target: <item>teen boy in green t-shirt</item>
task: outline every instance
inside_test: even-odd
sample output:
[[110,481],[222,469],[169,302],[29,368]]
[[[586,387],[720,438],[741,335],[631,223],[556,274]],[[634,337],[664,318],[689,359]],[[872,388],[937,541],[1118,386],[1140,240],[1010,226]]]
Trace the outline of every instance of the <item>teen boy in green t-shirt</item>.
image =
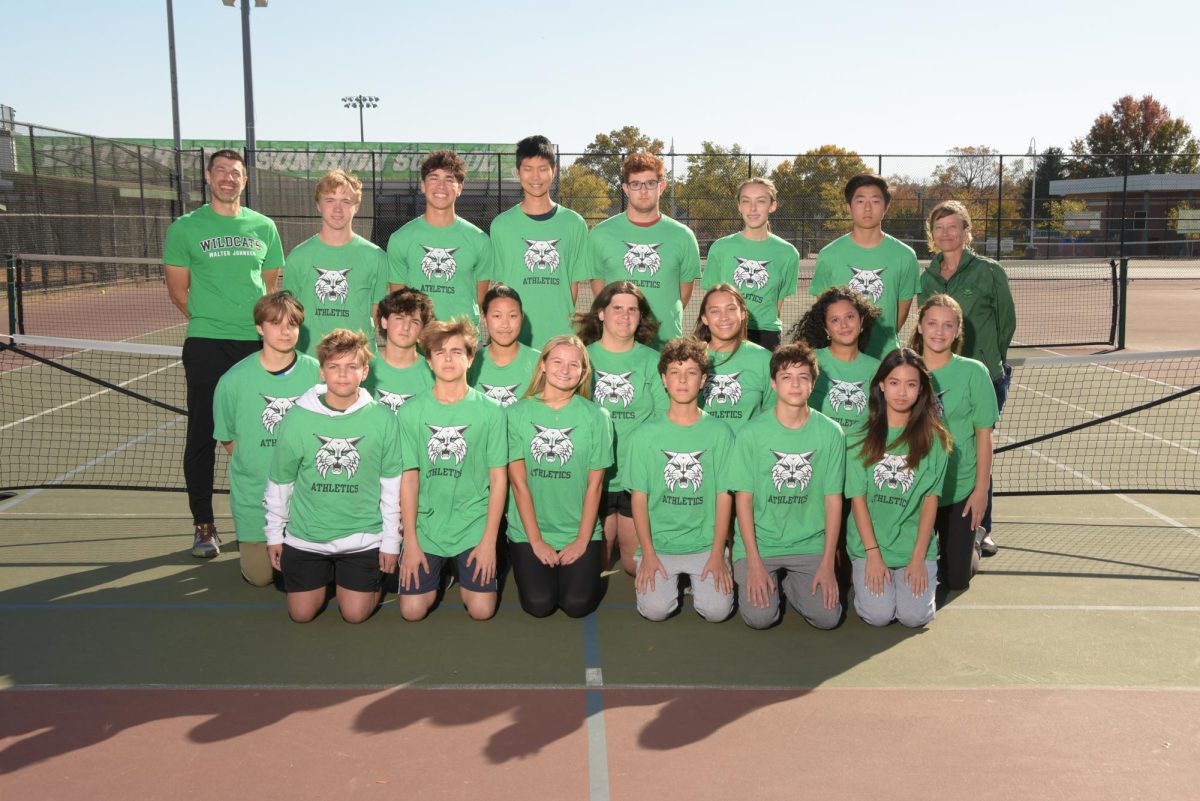
[[487,235],[475,225],[457,215],[455,205],[465,183],[466,167],[461,157],[451,150],[438,150],[429,154],[421,164],[420,188],[425,198],[426,208],[422,216],[412,220],[391,235],[387,248],[390,271],[390,288],[394,290],[406,285],[419,290],[432,298],[437,320],[445,320],[464,315],[476,326],[479,321],[479,302],[488,285],[486,278],[491,247]]
[[297,347],[304,353],[313,354],[324,335],[338,327],[361,331],[369,337],[373,329],[376,305],[388,292],[388,267],[386,253],[375,244],[353,232],[353,220],[361,205],[362,185],[359,179],[337,168],[324,174],[314,192],[317,209],[322,219],[319,232],[293,249],[286,259],[282,281],[283,289],[291,291],[309,311],[301,330]]
[[627,210],[598,224],[590,233],[588,243],[593,295],[598,295],[605,286],[615,281],[626,280],[638,286],[646,296],[651,310],[661,325],[653,347],[660,348],[667,340],[683,336],[683,309],[689,301],[700,270],[699,250],[694,233],[684,225],[662,214],[659,208],[659,200],[666,186],[663,160],[654,154],[642,152],[628,155],[623,165],[622,188],[629,202]]
[[689,575],[696,613],[711,623],[727,620],[733,609],[732,580],[725,554],[732,504],[727,485],[728,456],[734,440],[730,426],[700,410],[697,399],[712,366],[704,343],[692,337],[671,340],[662,350],[657,369],[670,401],[666,413],[643,424],[631,435],[625,483],[632,496],[633,520],[639,543],[636,587],[638,612],[651,621],[663,621],[679,608],[679,576]]
[[224,149],[211,154],[205,174],[211,202],[173,222],[167,230],[163,257],[165,278],[170,299],[189,321],[182,357],[187,387],[188,418],[183,470],[194,527],[192,555],[199,558],[214,558],[220,551],[212,503],[216,442],[213,436],[213,398],[218,380],[229,368],[261,347],[253,320],[253,305],[269,290],[274,290],[284,259],[277,228],[270,219],[241,205],[240,197],[246,183],[245,165],[240,152]]
[[266,509],[266,537],[272,566],[283,573],[289,614],[296,623],[312,620],[325,605],[329,583],[335,584],[339,609],[346,622],[359,623],[370,617],[381,601],[383,575],[395,570],[400,543],[398,505],[403,458],[395,416],[373,400],[360,383],[367,372],[370,352],[364,334],[336,328],[318,345],[321,383],[302,395],[281,426],[262,503]]
[[436,321],[426,326],[419,341],[436,380],[431,391],[417,396],[404,406],[398,417],[405,448],[404,474],[400,491],[405,543],[400,568],[400,609],[405,620],[423,620],[435,602],[442,573],[449,561],[454,561],[462,600],[472,618],[484,621],[495,614],[497,602],[496,558],[499,529],[507,497],[507,432],[504,412],[498,403],[469,387],[465,375],[478,347],[477,333],[469,321],[461,318],[451,322]]
[[296,352],[298,333],[304,319],[304,309],[295,297],[285,292],[276,292],[263,297],[254,307],[254,322],[263,342],[262,350],[245,358],[223,375],[217,386],[214,402],[214,434],[230,455],[228,470],[232,510],[236,529],[241,570],[244,579],[255,587],[271,585],[273,572],[267,551],[262,500],[280,423],[302,395],[320,381],[318,362],[310,356]]
[[850,178],[844,191],[848,212],[852,220],[852,230],[824,247],[818,256],[809,292],[814,298],[831,286],[845,286],[860,293],[881,308],[882,313],[871,328],[870,339],[862,351],[877,359],[899,346],[898,333],[904,325],[919,284],[919,268],[914,249],[882,231],[882,223],[891,200],[890,188],[883,177],[864,173]]
[[781,615],[780,586],[790,605],[817,629],[834,629],[843,618],[834,563],[841,525],[846,443],[839,425],[807,405],[818,369],[814,354],[805,344],[782,345],[772,356],[770,370],[777,401],[773,412],[760,415],[739,431],[731,462],[731,488],[736,491],[737,535],[733,548],[734,574],[739,590],[739,610],[745,623],[755,629],[769,628]]
[[518,339],[522,344],[539,350],[550,337],[573,332],[571,323],[580,284],[587,279],[587,225],[579,214],[551,201],[550,193],[556,174],[556,152],[546,136],[534,135],[521,140],[516,146],[517,175],[523,191],[521,203],[498,215],[490,226],[491,257],[486,277],[493,282],[508,285],[520,294],[527,311]]
[[433,320],[433,307],[429,297],[414,289],[402,288],[391,293],[378,304],[378,332],[384,339],[384,346],[373,358],[364,385],[377,400],[395,413],[410,399],[433,388],[433,377],[428,364],[418,351],[417,343],[424,326]]

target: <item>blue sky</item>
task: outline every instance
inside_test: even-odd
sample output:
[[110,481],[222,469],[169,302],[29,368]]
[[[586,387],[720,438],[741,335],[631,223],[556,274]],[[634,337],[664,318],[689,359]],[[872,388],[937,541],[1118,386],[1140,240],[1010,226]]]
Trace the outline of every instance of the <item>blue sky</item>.
[[[341,96],[359,93],[381,96],[380,108],[366,112],[366,139],[392,141],[509,142],[534,131],[547,134],[566,151],[579,151],[598,133],[631,123],[687,152],[706,140],[763,153],[793,154],[827,143],[866,152],[939,154],[954,146],[985,145],[1023,155],[1034,136],[1039,147],[1067,146],[1121,95],[1152,93],[1200,131],[1200,101],[1194,59],[1200,2],[1144,2],[1112,12],[1093,2],[925,3],[906,2],[806,3],[765,0],[743,3],[614,1],[597,4],[376,0],[271,0],[269,7],[251,12],[258,139],[358,140],[358,113],[342,108]],[[18,119],[97,135],[170,137],[171,123],[165,0],[26,2],[6,4],[5,63],[0,102],[16,107]],[[182,129],[184,138],[241,138],[244,132],[240,12],[216,0],[175,0]]]

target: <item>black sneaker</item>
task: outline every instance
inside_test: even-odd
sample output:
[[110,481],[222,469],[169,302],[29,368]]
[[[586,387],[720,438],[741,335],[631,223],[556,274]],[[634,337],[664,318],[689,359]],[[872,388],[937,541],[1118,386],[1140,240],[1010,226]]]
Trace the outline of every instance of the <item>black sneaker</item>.
[[193,557],[204,559],[215,557],[220,554],[220,545],[221,541],[214,523],[205,523],[195,524],[194,531],[194,538],[191,553]]

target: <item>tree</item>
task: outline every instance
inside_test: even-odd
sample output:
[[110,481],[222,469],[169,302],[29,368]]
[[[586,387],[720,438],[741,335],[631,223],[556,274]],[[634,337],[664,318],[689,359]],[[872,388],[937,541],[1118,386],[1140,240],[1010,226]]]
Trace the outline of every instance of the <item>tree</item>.
[[1049,217],[1050,191],[1050,182],[1066,178],[1069,174],[1068,164],[1063,149],[1056,147],[1050,147],[1037,156],[1036,174],[1032,176],[1027,175],[1020,183],[1019,189],[1021,200],[1021,216],[1028,221],[1030,217],[1030,179],[1035,183],[1034,192],[1036,204],[1036,218],[1045,219]]
[[990,196],[995,196],[1000,174],[1000,167],[997,150],[987,146],[954,147],[948,151],[949,157],[945,163],[938,164],[933,170],[934,192],[940,200],[954,198],[964,202],[979,202]]
[[591,227],[611,214],[613,202],[612,192],[606,181],[592,170],[576,162],[565,169],[560,176],[559,189],[559,200],[564,205],[580,214]]
[[660,155],[664,146],[663,140],[650,137],[642,133],[638,127],[628,125],[620,129],[613,130],[607,134],[597,134],[593,141],[586,146],[584,155],[578,159],[575,163],[592,171],[604,179],[607,184],[614,189],[619,189],[621,182],[621,170],[624,157],[631,152],[646,151]]
[[766,175],[766,163],[754,162],[736,143],[728,148],[705,140],[701,146],[701,154],[688,154],[686,178],[676,184],[674,195],[669,187],[662,204],[669,214],[673,209],[681,220],[693,228],[701,240],[707,240],[729,232],[740,225],[736,195],[738,186],[749,177]]
[[1080,158],[1072,165],[1072,177],[1092,177],[1123,174],[1126,168],[1125,154],[1129,154],[1128,171],[1133,174],[1195,173],[1200,167],[1200,143],[1192,134],[1190,126],[1181,118],[1172,118],[1168,108],[1149,94],[1139,99],[1127,94],[1113,103],[1111,112],[1098,115],[1084,139],[1075,139],[1071,145],[1072,152]]
[[[1181,212],[1195,212],[1184,200],[1168,211],[1168,228],[1176,233],[1181,239],[1192,240],[1200,240],[1200,231],[1195,228],[1197,221],[1195,214],[1181,214]],[[1184,218],[1181,224],[1181,217]]]
[[1063,200],[1054,200],[1049,203],[1049,214],[1051,221],[1051,228],[1062,235],[1075,237],[1088,236],[1092,232],[1085,230],[1068,230],[1066,223],[1067,218],[1074,213],[1086,212],[1088,208],[1085,201],[1077,199],[1065,199]]
[[823,145],[780,163],[772,172],[770,177],[777,185],[780,209],[778,216],[782,218],[802,218],[806,219],[805,233],[828,235],[843,232],[847,227],[844,194],[844,188],[849,179],[857,174],[870,171],[855,151],[843,149],[835,145]]

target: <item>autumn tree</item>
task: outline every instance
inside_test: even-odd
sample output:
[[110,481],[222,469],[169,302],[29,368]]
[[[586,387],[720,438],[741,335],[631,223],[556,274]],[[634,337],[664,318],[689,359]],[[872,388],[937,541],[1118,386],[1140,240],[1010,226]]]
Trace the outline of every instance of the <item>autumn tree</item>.
[[611,130],[608,134],[600,133],[585,148],[585,153],[575,163],[592,171],[603,179],[612,189],[617,190],[621,184],[621,173],[624,157],[629,153],[643,151],[661,154],[664,144],[662,140],[650,137],[640,131],[638,127],[628,125],[620,129]]
[[580,214],[590,226],[608,217],[612,211],[613,203],[612,190],[602,177],[589,168],[577,162],[564,169],[559,179],[559,202]]
[[1033,199],[1036,204],[1035,219],[1045,220],[1050,216],[1049,205],[1052,199],[1050,195],[1050,182],[1067,178],[1069,174],[1068,159],[1061,148],[1051,146],[1037,156],[1036,172],[1025,176],[1019,182],[1018,190],[1021,198],[1021,217],[1028,221],[1031,215],[1030,209],[1031,193],[1030,181],[1034,182]]
[[[1072,164],[1072,177],[1092,177],[1123,174],[1126,168],[1132,174],[1196,173],[1200,167],[1200,143],[1192,134],[1190,126],[1181,118],[1172,118],[1168,108],[1149,94],[1139,99],[1127,94],[1113,103],[1111,112],[1099,115],[1084,138],[1074,140],[1071,145],[1072,152],[1079,158]],[[1125,154],[1130,154],[1127,165]]]
[[779,215],[784,218],[804,218],[806,222],[805,231],[830,235],[843,232],[847,227],[844,193],[844,186],[854,175],[870,171],[856,152],[833,145],[823,145],[780,163],[769,175],[777,186],[780,208]]
[[740,228],[736,196],[738,186],[749,177],[766,175],[766,164],[754,161],[735,143],[730,148],[707,141],[703,141],[700,153],[689,154],[686,159],[686,177],[677,182],[673,193],[669,186],[663,201],[663,207],[669,214],[673,209],[681,221],[691,226],[703,243]]

